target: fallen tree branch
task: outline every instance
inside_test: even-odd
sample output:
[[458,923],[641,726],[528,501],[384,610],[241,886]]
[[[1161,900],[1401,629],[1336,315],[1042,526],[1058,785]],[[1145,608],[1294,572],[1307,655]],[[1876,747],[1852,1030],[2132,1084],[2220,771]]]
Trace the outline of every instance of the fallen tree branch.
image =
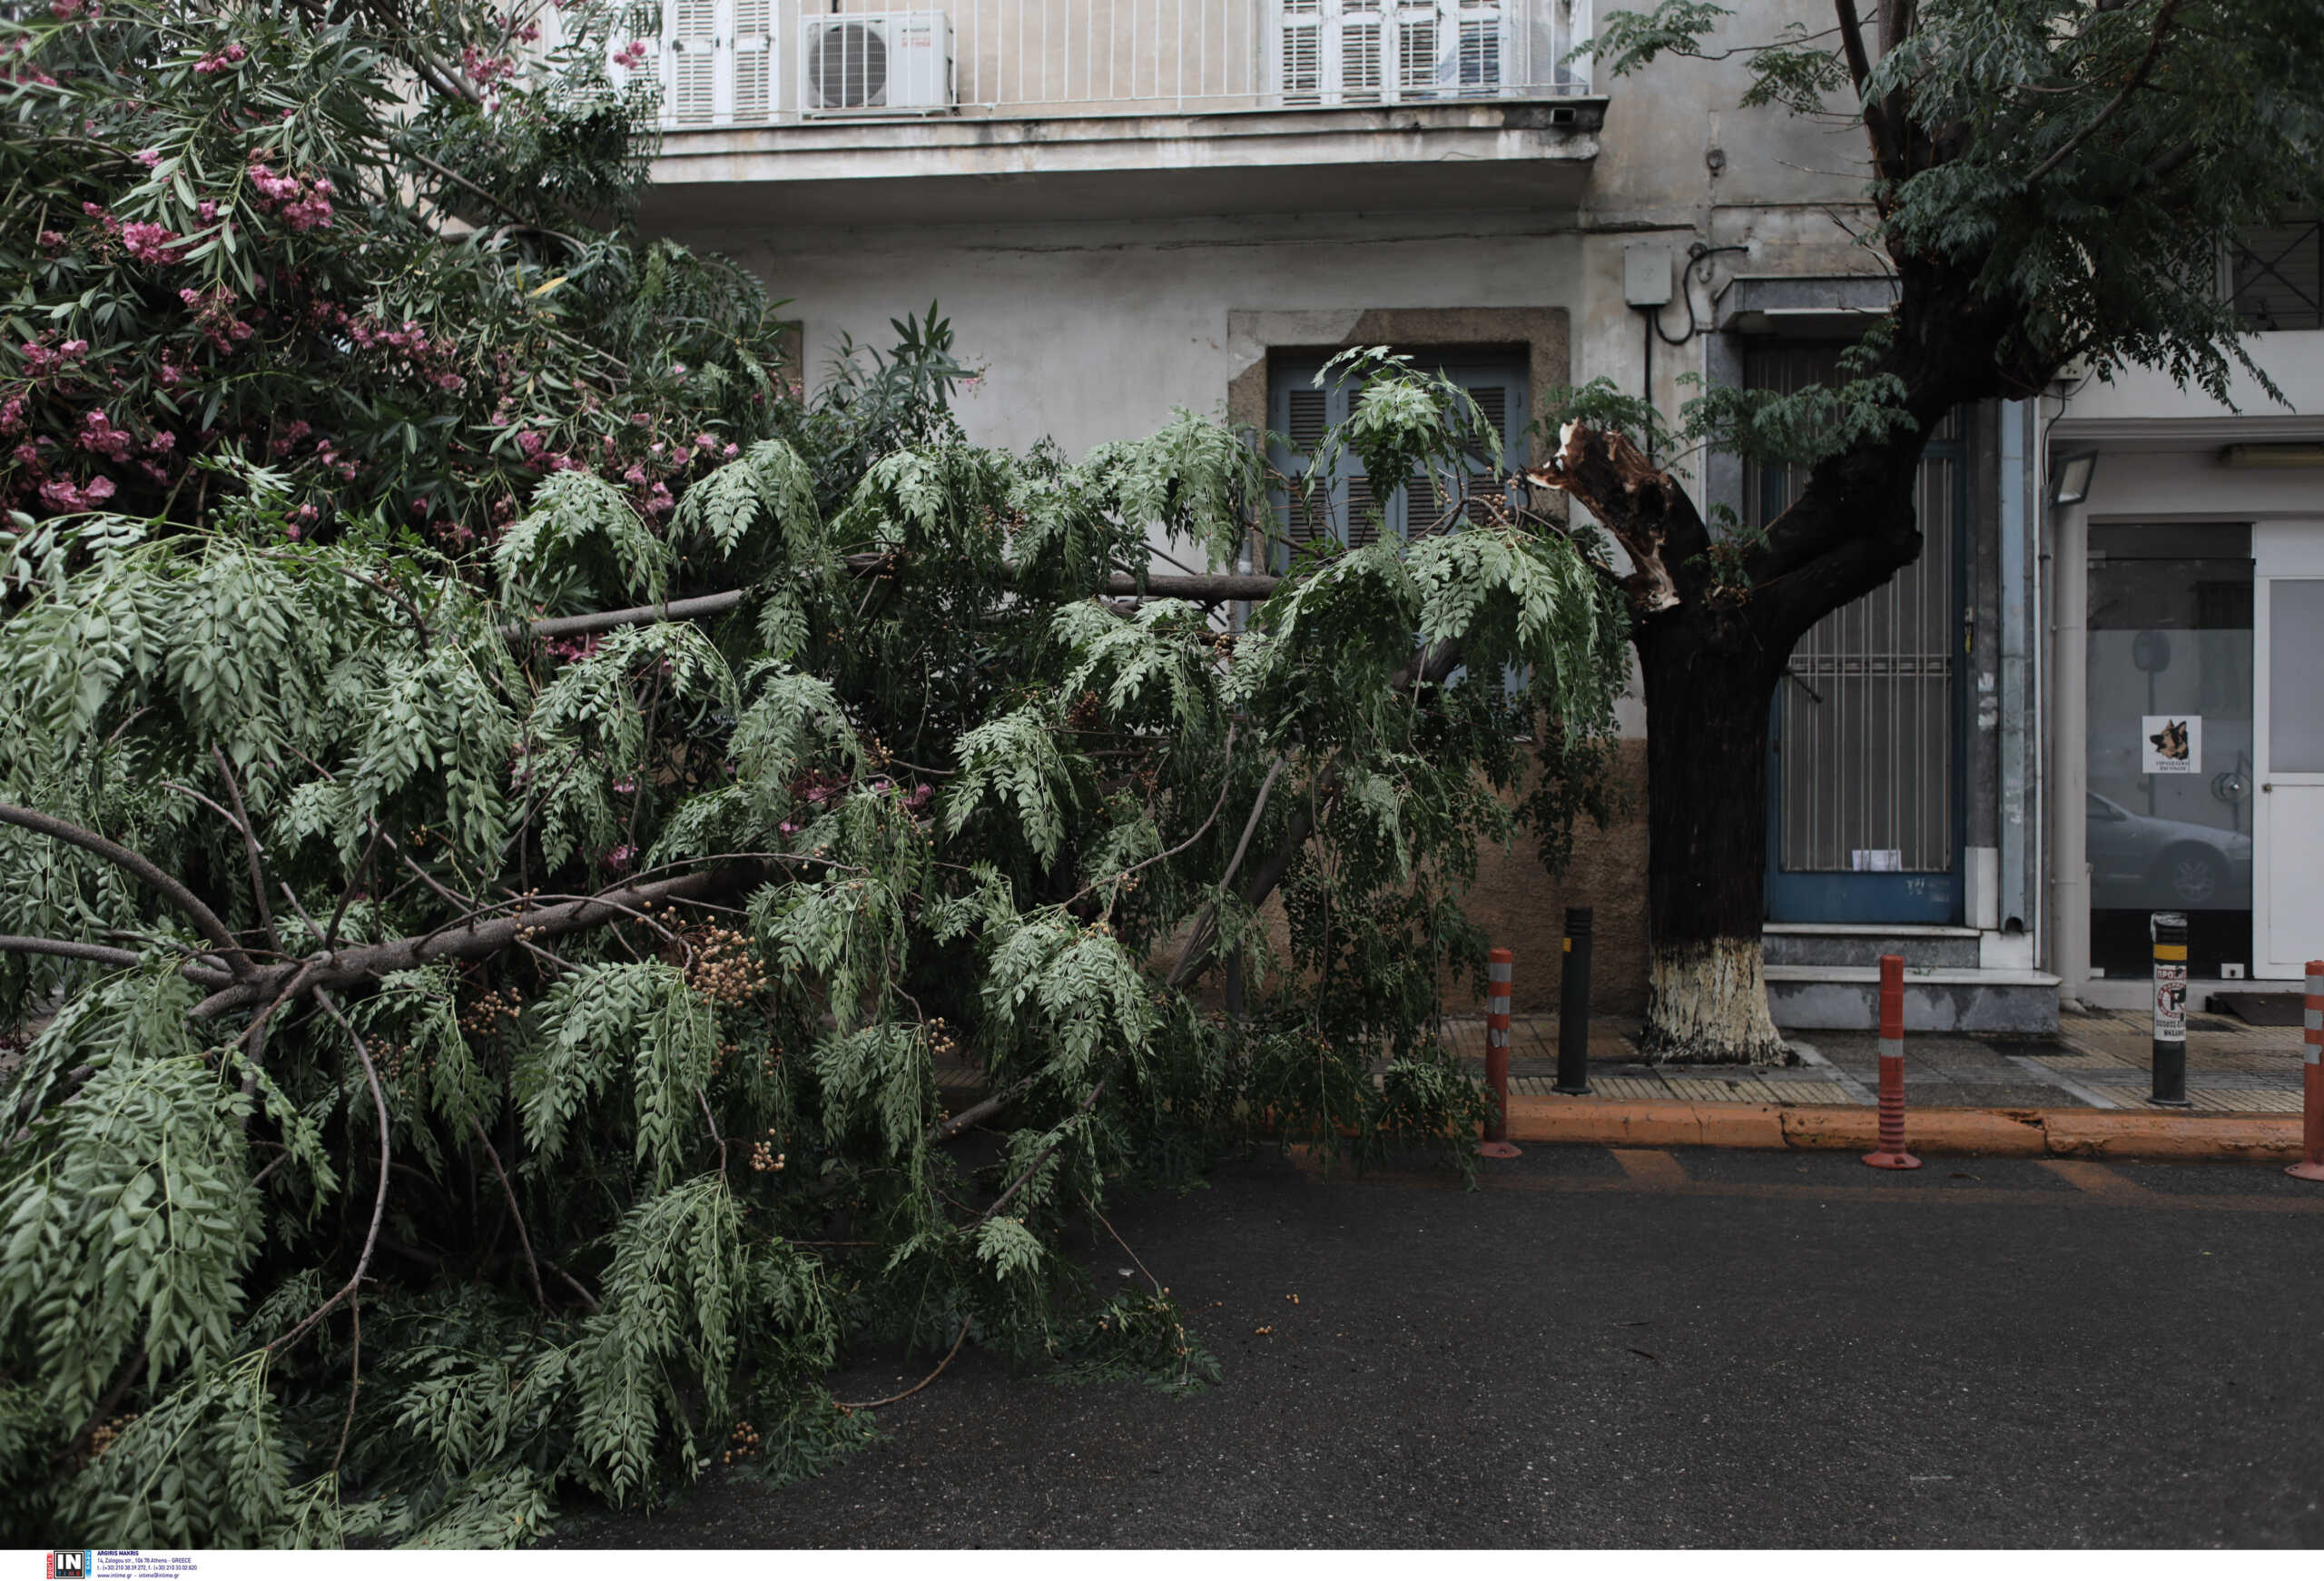
[[936,1130],[934,1140],[940,1142],[950,1140],[1000,1112],[1036,1083],[1039,1076],[1028,1076],[1002,1092],[990,1096],[944,1121]]
[[[134,967],[143,957],[135,952],[101,944],[27,935],[0,935],[0,953],[40,954],[83,960],[118,968]],[[209,987],[225,986],[236,981],[231,974],[187,959],[178,968],[190,980]]]
[[503,1190],[507,1207],[517,1228],[526,1257],[536,1301],[545,1317],[549,1311],[540,1279],[540,1263],[535,1253],[523,1216],[503,1162],[480,1122],[472,1118],[471,1124],[490,1161]]
[[317,999],[352,1042],[372,1094],[379,1125],[380,1153],[379,1181],[371,1220],[355,1271],[345,1284],[300,1323],[264,1348],[270,1357],[288,1348],[359,1289],[379,1243],[390,1176],[390,1124],[383,1092],[365,1041],[348,1022],[328,993],[318,991]]
[[[748,598],[750,589],[736,589],[589,614],[541,618],[508,629],[508,636],[549,639],[595,634],[631,625],[714,617],[734,611]],[[1284,579],[1265,574],[1154,575],[1141,578],[1127,573],[1113,573],[1103,589],[1109,594],[1180,598],[1201,603],[1265,601]],[[850,556],[846,563],[852,575],[875,575],[893,567],[892,556]]]
[[143,856],[101,835],[59,818],[11,804],[0,803],[0,821],[34,831],[86,850],[123,868],[162,894],[192,921],[197,928],[216,947],[239,978],[248,976],[253,967],[243,949],[216,914],[187,887]]
[[[1244,858],[1267,804],[1271,789],[1288,759],[1287,754],[1278,754],[1267,771],[1236,848],[1216,887],[1222,897]],[[1206,954],[1214,927],[1218,900],[1213,899],[1198,916],[1166,984],[1175,988],[1186,981],[1197,962]]]
[[708,896],[735,886],[755,870],[755,864],[704,870],[451,929],[334,951],[328,954],[256,972],[209,996],[192,1009],[195,1018],[210,1016],[268,999],[301,969],[313,966],[307,993],[371,980],[438,961],[478,961],[514,946],[522,939],[560,936],[601,926],[636,914],[649,904]]
[[970,1324],[969,1319],[964,1319],[959,1334],[950,1349],[934,1369],[911,1387],[898,1393],[877,1400],[862,1402],[834,1401],[842,1409],[851,1411],[872,1409],[898,1403],[922,1390],[945,1370],[959,1352],[968,1335]]

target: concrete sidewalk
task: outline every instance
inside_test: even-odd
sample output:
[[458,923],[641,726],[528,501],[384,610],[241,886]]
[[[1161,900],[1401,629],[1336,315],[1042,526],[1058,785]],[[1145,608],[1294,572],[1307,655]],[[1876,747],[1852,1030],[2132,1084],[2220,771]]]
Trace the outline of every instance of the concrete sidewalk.
[[[1905,1090],[1912,1108],[2134,1110],[2154,1114],[2171,1112],[2151,1107],[2150,1027],[2132,1012],[2092,1011],[2064,1013],[2056,1039],[1915,1033],[1905,1039]],[[1753,1069],[1658,1065],[1642,1059],[1635,1046],[1636,1019],[1599,1018],[1590,1026],[1590,1079],[1593,1098],[1630,1102],[1871,1106],[1876,1102],[1877,1038],[1867,1032],[1809,1032],[1790,1038],[1805,1062],[1790,1067]],[[2299,1115],[2301,1109],[2301,1030],[2295,1027],[2253,1027],[2230,1017],[2197,1013],[2188,1018],[2188,1095],[2195,1113]],[[1548,1015],[1512,1020],[1511,1095],[1551,1099],[1556,1071],[1557,1020]],[[1454,1049],[1482,1069],[1485,1025],[1481,1018],[1447,1023]]]

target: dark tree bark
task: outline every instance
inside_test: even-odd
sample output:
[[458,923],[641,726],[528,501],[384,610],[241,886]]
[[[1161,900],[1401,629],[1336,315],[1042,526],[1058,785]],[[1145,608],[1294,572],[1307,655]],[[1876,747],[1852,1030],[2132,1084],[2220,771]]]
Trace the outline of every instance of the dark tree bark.
[[2051,370],[2014,367],[2003,354],[2017,309],[1974,294],[1974,266],[1939,267],[1900,264],[1903,295],[1886,370],[1903,379],[1914,427],[1856,445],[1816,465],[1797,501],[1757,541],[1718,542],[1678,483],[1620,433],[1570,424],[1540,481],[1569,490],[1620,543],[1633,566],[1626,579],[1648,713],[1649,899],[1651,958],[1646,1043],[1664,1056],[1707,1062],[1775,1062],[1789,1057],[1768,1013],[1762,955],[1769,712],[1794,646],[1819,618],[1886,582],[1920,553],[1914,487],[1925,437],[1961,401],[2038,389]]

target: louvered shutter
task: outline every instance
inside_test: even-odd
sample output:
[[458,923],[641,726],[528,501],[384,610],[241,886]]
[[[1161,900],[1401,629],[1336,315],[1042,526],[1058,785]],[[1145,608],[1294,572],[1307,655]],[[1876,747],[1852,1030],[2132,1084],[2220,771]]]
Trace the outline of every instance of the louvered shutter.
[[1334,21],[1326,28],[1326,39],[1336,41],[1337,78],[1340,102],[1350,104],[1378,103],[1384,85],[1384,64],[1392,27],[1379,0],[1341,0]]
[[[1278,469],[1296,478],[1308,457],[1312,456],[1329,423],[1326,391],[1310,387],[1291,387],[1282,392],[1282,412],[1274,418],[1272,425],[1287,438],[1291,453],[1277,459]],[[1293,490],[1283,499],[1286,535],[1296,548],[1332,532],[1329,495],[1313,499]]]
[[1283,0],[1280,15],[1277,78],[1284,102],[1292,104],[1311,104],[1323,101],[1324,25],[1323,0]]
[[1443,30],[1441,11],[1434,5],[1418,6],[1407,5],[1399,7],[1396,15],[1397,93],[1402,102],[1436,98],[1440,84],[1439,47]]
[[682,127],[709,126],[714,123],[716,109],[717,0],[665,0],[664,40],[665,49],[664,119],[667,124]]
[[[1472,521],[1489,521],[1492,513],[1481,494],[1492,487],[1478,479],[1502,478],[1521,461],[1527,414],[1527,380],[1522,362],[1502,358],[1465,362],[1423,358],[1422,365],[1440,370],[1468,391],[1502,441],[1498,462],[1482,448],[1472,452],[1466,467],[1471,478],[1417,476],[1383,495],[1354,454],[1344,452],[1329,482],[1303,495],[1295,489],[1277,489],[1273,499],[1292,554],[1322,538],[1355,548],[1377,540],[1382,529],[1403,538],[1435,526],[1458,492],[1470,497],[1466,515]],[[1284,439],[1270,457],[1276,469],[1294,480],[1304,477],[1326,429],[1345,420],[1361,391],[1345,380],[1319,390],[1313,384],[1321,359],[1278,363],[1271,377],[1269,427]]]
[[1512,67],[1513,47],[1506,0],[1278,0],[1277,85],[1285,104],[1350,104],[1423,101],[1452,96],[1492,96],[1501,93]]
[[774,26],[773,0],[733,0],[731,120],[736,125],[763,125],[772,119]]

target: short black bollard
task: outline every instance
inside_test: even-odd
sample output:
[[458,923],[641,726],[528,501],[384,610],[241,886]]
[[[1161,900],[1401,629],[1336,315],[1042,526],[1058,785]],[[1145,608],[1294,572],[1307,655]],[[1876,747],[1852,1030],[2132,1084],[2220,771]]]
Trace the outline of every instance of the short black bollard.
[[2181,1108],[2191,1106],[2186,1093],[2186,1003],[2188,972],[2188,918],[2181,912],[2151,913],[2150,925],[2153,961],[2152,1065],[2152,1104]]
[[1558,1071],[1554,1092],[1568,1095],[1589,1095],[1588,1050],[1590,966],[1592,940],[1592,910],[1588,907],[1570,907],[1566,909],[1561,984]]

